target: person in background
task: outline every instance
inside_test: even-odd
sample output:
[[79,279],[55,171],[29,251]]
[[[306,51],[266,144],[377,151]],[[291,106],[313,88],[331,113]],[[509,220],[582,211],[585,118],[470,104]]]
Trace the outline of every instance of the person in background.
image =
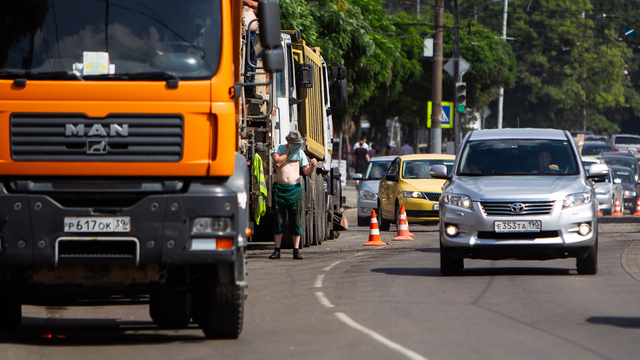
[[375,144],[371,144],[370,146],[370,150],[368,151],[369,159],[373,158],[377,156],[378,156],[377,152],[375,148],[376,147]]
[[395,148],[391,145],[390,144],[386,146],[385,155],[387,156],[391,156],[395,155]]
[[280,250],[284,230],[285,218],[288,213],[291,234],[293,238],[293,259],[302,260],[303,258],[299,253],[300,240],[302,232],[301,216],[304,209],[304,202],[302,194],[302,186],[300,180],[300,168],[306,176],[311,176],[317,164],[317,160],[313,158],[309,160],[302,150],[303,141],[299,131],[291,131],[286,137],[287,143],[280,146],[271,153],[276,169],[276,180],[274,184],[275,216],[275,221],[273,225],[275,249],[268,259],[280,259]]
[[[248,61],[245,62],[245,72],[244,83],[253,83],[255,79],[255,75],[250,73],[255,72],[255,68],[250,63],[256,64],[257,60],[255,49],[256,40],[255,39],[258,28],[258,22],[253,22],[249,29],[249,22],[257,18],[258,8],[258,1],[250,0],[242,0],[243,8],[243,19],[245,27],[245,31],[249,30],[250,34],[250,43],[248,44],[250,53],[249,56],[251,63]],[[255,90],[255,86],[247,87],[246,96],[248,98],[262,99],[261,95],[256,94]]]
[[414,154],[414,149],[409,145],[408,141],[405,141],[403,146],[400,149],[400,155],[407,155]]
[[370,158],[368,153],[369,149],[368,145],[366,143],[366,137],[363,136],[359,142],[354,146],[354,163],[355,173],[362,174],[365,172]]

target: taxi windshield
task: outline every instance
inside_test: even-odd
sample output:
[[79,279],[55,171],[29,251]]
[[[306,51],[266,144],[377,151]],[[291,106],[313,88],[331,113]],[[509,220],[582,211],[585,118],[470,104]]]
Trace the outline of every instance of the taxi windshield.
[[153,73],[161,80],[166,78],[166,73],[185,79],[210,79],[218,70],[221,45],[221,0],[22,0],[0,2],[0,12],[4,18],[3,39],[9,40],[0,42],[0,78],[24,78],[60,80],[78,80],[67,74],[75,74],[83,77],[93,76],[92,80],[138,79],[135,74],[144,74],[140,80],[154,80]]
[[431,159],[422,159],[418,160],[408,160],[403,162],[402,167],[402,179],[431,179],[433,178],[429,175],[429,171],[433,165],[446,165],[448,173],[453,166],[454,162],[453,160]]

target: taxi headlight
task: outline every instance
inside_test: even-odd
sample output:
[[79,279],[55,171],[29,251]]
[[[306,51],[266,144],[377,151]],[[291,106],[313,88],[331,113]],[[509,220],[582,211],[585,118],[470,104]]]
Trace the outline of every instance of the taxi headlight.
[[590,203],[592,199],[591,198],[591,193],[586,192],[584,193],[580,193],[570,194],[565,197],[563,204],[563,209],[566,208],[582,205]]
[[447,195],[443,195],[444,203],[454,206],[464,208],[469,210],[473,210],[472,202],[470,198],[468,196],[459,194],[449,194]]
[[376,200],[377,198],[377,194],[367,190],[361,190],[359,194],[360,198],[367,200]]
[[423,193],[418,191],[405,191],[404,190],[403,195],[405,198],[419,198],[423,199],[425,198]]
[[624,193],[624,197],[632,197],[636,196],[636,191],[634,190],[625,190]]
[[234,224],[231,218],[225,217],[203,217],[199,218],[196,218],[193,223],[191,234],[219,234],[230,233],[234,232]]

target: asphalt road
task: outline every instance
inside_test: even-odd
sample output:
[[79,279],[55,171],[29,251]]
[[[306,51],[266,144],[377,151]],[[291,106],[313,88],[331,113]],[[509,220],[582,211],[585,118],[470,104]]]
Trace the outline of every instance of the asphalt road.
[[[338,239],[302,250],[303,261],[293,261],[290,250],[283,250],[282,260],[267,260],[272,249],[260,248],[248,250],[248,295],[243,332],[239,340],[207,341],[197,328],[185,330],[158,330],[149,319],[147,305],[54,308],[24,307],[25,317],[19,331],[0,333],[0,359],[226,359],[487,359],[638,359],[640,352],[640,241],[640,220],[628,216],[623,218],[604,218],[600,225],[599,273],[595,276],[576,275],[575,260],[529,261],[465,261],[465,269],[461,277],[440,277],[436,227],[411,226],[415,241],[394,242],[394,232],[382,233],[382,239],[390,244],[383,247],[363,247],[368,238],[368,228],[352,227]],[[353,210],[346,210],[347,217],[353,217]]]

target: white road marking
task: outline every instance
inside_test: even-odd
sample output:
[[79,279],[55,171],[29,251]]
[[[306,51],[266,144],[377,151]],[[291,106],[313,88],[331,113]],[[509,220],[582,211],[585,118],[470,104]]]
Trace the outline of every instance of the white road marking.
[[396,343],[377,333],[376,332],[365,327],[352,320],[352,319],[345,314],[341,312],[336,312],[335,314],[342,322],[351,327],[362,332],[391,349],[396,351],[404,355],[408,358],[414,360],[428,360],[428,359],[419,354]]
[[323,274],[319,274],[321,275],[318,275],[315,282],[314,287],[319,288],[323,287],[322,286],[322,283],[325,275]]
[[330,303],[330,302],[325,296],[323,292],[315,292],[315,294],[321,304],[325,307],[330,308],[334,307],[334,305]]
[[323,269],[324,271],[328,271],[332,269],[335,266],[342,262],[343,261],[337,261],[328,266]]

